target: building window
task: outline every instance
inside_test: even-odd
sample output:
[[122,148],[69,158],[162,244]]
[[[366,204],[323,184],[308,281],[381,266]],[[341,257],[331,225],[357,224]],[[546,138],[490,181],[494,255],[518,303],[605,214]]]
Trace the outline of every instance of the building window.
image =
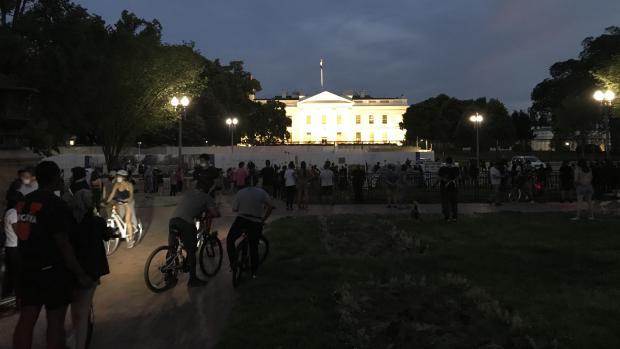
[[337,132],[337,141],[340,142],[342,141],[342,132]]
[[383,142],[384,143],[388,143],[388,136],[387,132],[384,132],[382,136]]
[[374,124],[374,117],[373,115],[369,115],[369,124]]
[[374,143],[375,139],[374,138],[374,132],[371,132],[369,136],[369,141],[370,143]]
[[311,134],[311,132],[306,132],[305,138],[304,139],[304,143],[311,143],[312,139]]
[[322,123],[324,126],[327,122],[327,118],[326,115],[322,115]]
[[361,143],[361,132],[356,132],[356,141],[357,143]]
[[310,125],[311,123],[311,115],[307,115],[306,118],[306,124]]
[[321,139],[321,143],[323,144],[327,144],[327,137],[322,137]]
[[342,124],[342,117],[341,115],[337,115],[337,124],[340,125]]
[[357,124],[361,124],[361,117],[360,115],[356,115],[355,119],[355,123]]
[[382,124],[387,124],[388,122],[388,117],[387,115],[383,115],[382,118]]

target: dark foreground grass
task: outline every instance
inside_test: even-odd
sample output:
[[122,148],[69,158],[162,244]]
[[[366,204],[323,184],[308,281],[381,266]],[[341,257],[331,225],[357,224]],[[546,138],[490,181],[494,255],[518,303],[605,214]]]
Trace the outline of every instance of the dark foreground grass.
[[[522,323],[520,334],[525,334],[532,342],[514,341],[499,347],[530,348],[533,342],[539,347],[576,348],[620,348],[620,218],[605,218],[592,222],[570,222],[565,214],[531,214],[503,213],[462,218],[458,224],[447,224],[431,218],[416,223],[403,216],[350,216],[286,218],[273,223],[268,233],[272,248],[269,258],[261,268],[258,279],[241,285],[240,296],[221,342],[221,348],[324,348],[363,347],[363,338],[373,332],[381,334],[365,341],[378,348],[401,336],[404,328],[418,336],[445,339],[448,328],[469,328],[511,335],[514,322]],[[462,291],[468,294],[485,293],[485,302],[504,318],[517,319],[492,324],[488,318],[478,327],[480,300],[469,301],[459,311],[453,286],[447,292],[444,280],[448,274],[464,279],[477,291]],[[429,326],[416,323],[400,327],[386,342],[376,342],[394,331],[394,321],[387,323],[379,318],[403,315],[389,309],[398,308],[399,302],[408,307],[408,319],[434,321],[445,328],[428,336]],[[422,320],[410,310],[429,308],[468,313]],[[434,340],[424,348],[466,348],[450,341]],[[401,292],[419,292],[420,297],[403,297]],[[392,296],[379,296],[387,289]],[[445,299],[432,300],[434,294]],[[418,298],[426,304],[414,304]],[[410,279],[425,281],[404,282]],[[444,327],[440,321],[450,322]],[[459,338],[452,332],[451,339]]]

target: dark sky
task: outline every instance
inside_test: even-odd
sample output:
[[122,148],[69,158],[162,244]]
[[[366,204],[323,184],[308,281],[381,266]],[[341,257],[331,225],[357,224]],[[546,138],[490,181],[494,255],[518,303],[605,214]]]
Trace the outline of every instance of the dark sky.
[[511,109],[529,107],[531,89],[547,75],[548,67],[557,61],[575,57],[581,49],[580,43],[586,36],[599,36],[607,26],[620,25],[620,0],[329,0],[300,1],[290,0],[200,0],[77,0],[82,5],[111,23],[116,21],[124,8],[146,19],[156,18],[163,24],[165,42],[194,41],[201,52],[210,59],[219,58],[223,61],[244,60],[246,67],[262,84],[263,90],[258,96],[271,97],[287,90],[300,89],[308,94],[319,90],[319,60],[324,57],[326,64],[326,88],[337,93],[347,90],[365,90],[373,96],[397,96],[404,94],[411,104],[443,92],[462,99],[483,96],[499,98]]

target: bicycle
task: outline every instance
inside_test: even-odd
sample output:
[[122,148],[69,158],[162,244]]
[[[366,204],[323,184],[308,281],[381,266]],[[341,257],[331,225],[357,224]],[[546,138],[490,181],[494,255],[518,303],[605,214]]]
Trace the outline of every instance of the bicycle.
[[[249,243],[247,233],[244,232],[241,236],[239,243],[235,246],[236,254],[236,259],[235,263],[230,262],[233,275],[233,287],[237,288],[241,282],[242,277],[244,273],[250,270]],[[263,233],[260,235],[258,248],[259,252],[259,258],[258,263],[259,265],[263,263],[267,257],[269,252],[269,242]]]
[[[106,251],[106,255],[112,255],[119,247],[121,238],[127,242],[127,227],[124,219],[118,213],[116,205],[112,205],[111,213],[107,221],[107,227],[113,229],[115,233],[112,238],[104,242],[104,246]],[[136,223],[133,228],[135,246],[136,245],[141,242],[143,235],[143,227],[140,219],[136,217]]]
[[[187,265],[187,253],[181,240],[179,230],[172,230],[176,237],[176,243],[172,246],[161,246],[157,248],[151,253],[147,259],[144,272],[144,276],[147,287],[152,291],[156,293],[160,293],[174,286],[179,274],[189,272],[189,265]],[[205,275],[211,277],[215,276],[221,267],[223,255],[223,250],[221,242],[217,236],[217,231],[209,232],[211,225],[211,219],[196,221],[196,226],[198,230],[197,237],[197,244],[199,256],[199,262],[201,270]]]

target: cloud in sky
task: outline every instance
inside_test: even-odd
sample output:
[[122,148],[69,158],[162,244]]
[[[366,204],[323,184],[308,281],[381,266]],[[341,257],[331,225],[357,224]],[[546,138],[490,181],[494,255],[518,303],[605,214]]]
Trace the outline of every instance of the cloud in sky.
[[210,58],[220,58],[224,61],[240,59],[263,85],[262,96],[274,96],[286,90],[300,89],[310,93],[319,89],[319,58],[326,59],[326,87],[335,92],[346,90],[366,90],[373,95],[396,96],[403,94],[413,103],[441,93],[463,98],[485,96],[499,98],[512,109],[529,107],[531,89],[547,75],[548,67],[555,62],[575,57],[581,49],[580,43],[586,36],[598,36],[607,26],[620,25],[620,0],[444,0],[394,0],[379,2],[375,0],[305,1],[268,0],[262,1],[236,0],[192,0],[176,1],[154,0],[80,0],[76,1],[110,22],[116,21],[124,8],[148,19],[157,18],[164,26],[164,39],[168,42],[194,41],[203,54]]

